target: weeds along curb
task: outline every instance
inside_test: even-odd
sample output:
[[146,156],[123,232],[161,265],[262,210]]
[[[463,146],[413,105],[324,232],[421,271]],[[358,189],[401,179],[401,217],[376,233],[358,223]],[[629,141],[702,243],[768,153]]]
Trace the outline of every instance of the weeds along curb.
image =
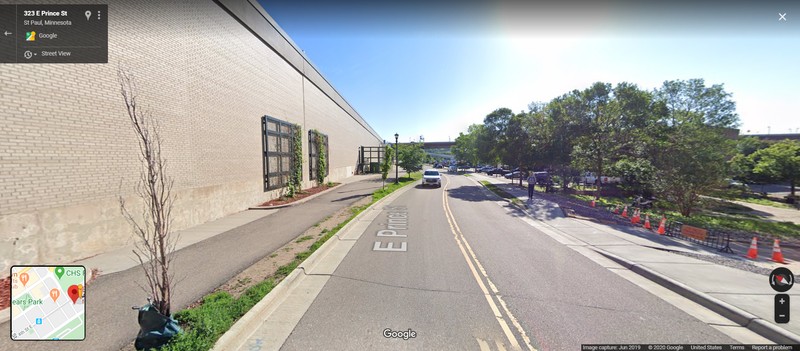
[[247,342],[249,335],[261,325],[266,317],[270,315],[276,310],[305,275],[305,268],[301,267],[307,262],[311,265],[321,261],[341,239],[345,235],[360,221],[371,213],[373,208],[388,201],[392,201],[413,187],[408,186],[417,182],[412,181],[363,209],[357,214],[346,220],[344,225],[309,256],[299,263],[295,269],[285,278],[278,283],[267,295],[247,312],[227,331],[217,340],[212,350],[231,350],[240,348]]

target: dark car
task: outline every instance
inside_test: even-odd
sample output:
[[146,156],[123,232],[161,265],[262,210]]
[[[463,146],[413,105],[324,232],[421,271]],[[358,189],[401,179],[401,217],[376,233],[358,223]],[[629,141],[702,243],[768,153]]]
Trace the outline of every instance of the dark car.
[[517,170],[518,171],[513,171],[504,175],[505,178],[508,179],[512,179],[527,178],[524,172]]
[[511,171],[504,169],[500,168],[496,168],[492,170],[487,172],[488,175],[504,175],[511,172]]
[[537,184],[542,185],[551,185],[552,183],[550,176],[548,172],[534,172],[534,175],[536,179]]

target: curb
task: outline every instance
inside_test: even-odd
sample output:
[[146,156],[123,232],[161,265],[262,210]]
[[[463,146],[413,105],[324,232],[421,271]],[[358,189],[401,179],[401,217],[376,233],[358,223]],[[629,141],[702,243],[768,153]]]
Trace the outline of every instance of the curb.
[[295,281],[305,274],[299,270],[295,269],[254,306],[227,331],[217,340],[211,350],[232,350],[241,348],[246,342],[250,334],[263,322],[263,318],[256,317],[267,313],[268,310],[276,305],[277,301],[285,297],[286,290],[290,289]]
[[245,345],[249,337],[272,312],[274,308],[275,310],[306,275],[304,263],[316,264],[322,256],[328,254],[333,246],[363,217],[368,215],[372,209],[385,201],[394,199],[412,187],[407,187],[410,183],[372,204],[352,219],[313,253],[299,264],[293,271],[276,286],[249,311],[243,316],[215,342],[212,351],[231,350],[238,350]]
[[595,251],[613,261],[646,278],[692,301],[697,303],[726,318],[778,344],[800,344],[800,336],[779,327],[761,318],[730,304],[713,297],[646,267],[595,247],[590,247]]

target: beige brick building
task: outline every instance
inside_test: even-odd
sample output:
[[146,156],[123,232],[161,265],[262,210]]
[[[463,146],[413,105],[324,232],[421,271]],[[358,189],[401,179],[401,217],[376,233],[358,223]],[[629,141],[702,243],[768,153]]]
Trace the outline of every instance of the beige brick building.
[[131,229],[120,215],[117,195],[123,195],[133,201],[132,193],[139,174],[136,139],[127,118],[117,79],[118,66],[133,72],[139,89],[138,101],[157,117],[162,126],[169,172],[174,178],[177,197],[173,229],[178,230],[225,216],[276,197],[277,191],[264,192],[261,118],[265,115],[303,126],[304,187],[311,186],[308,168],[308,130],[315,129],[329,135],[330,180],[337,181],[354,174],[359,145],[379,146],[380,137],[317,72],[307,59],[254,0],[113,1],[109,1],[109,52],[107,64],[0,64],[0,224],[0,272],[6,272],[10,264],[65,263],[132,243]]

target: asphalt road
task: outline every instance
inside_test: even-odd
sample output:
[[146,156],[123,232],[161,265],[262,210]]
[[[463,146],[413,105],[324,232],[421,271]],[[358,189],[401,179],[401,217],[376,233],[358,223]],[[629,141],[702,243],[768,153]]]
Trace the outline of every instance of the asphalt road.
[[[453,350],[513,350],[517,344],[521,349],[557,350],[576,349],[587,343],[737,343],[730,338],[551,238],[515,217],[520,215],[465,177],[448,175],[445,189],[414,188],[386,205],[339,266],[283,345],[282,350],[410,349]],[[383,337],[385,329],[416,332],[415,337],[407,339]],[[375,251],[378,240],[379,248],[401,248],[406,241],[406,251]],[[405,237],[378,236],[392,234],[390,226],[395,226],[394,232]]]
[[[381,186],[380,178],[345,184],[307,202],[283,209],[276,213],[179,250],[173,263],[178,281],[173,302],[173,311],[181,309],[205,295],[257,261],[272,253],[324,218],[368,195]],[[118,350],[134,340],[139,329],[136,312],[130,306],[145,304],[146,293],[139,286],[144,283],[142,270],[138,266],[121,272],[99,276],[95,282],[87,287],[86,296],[86,339],[82,341],[11,341],[10,337],[0,338],[0,350]],[[10,330],[9,321],[0,325],[0,330]]]

